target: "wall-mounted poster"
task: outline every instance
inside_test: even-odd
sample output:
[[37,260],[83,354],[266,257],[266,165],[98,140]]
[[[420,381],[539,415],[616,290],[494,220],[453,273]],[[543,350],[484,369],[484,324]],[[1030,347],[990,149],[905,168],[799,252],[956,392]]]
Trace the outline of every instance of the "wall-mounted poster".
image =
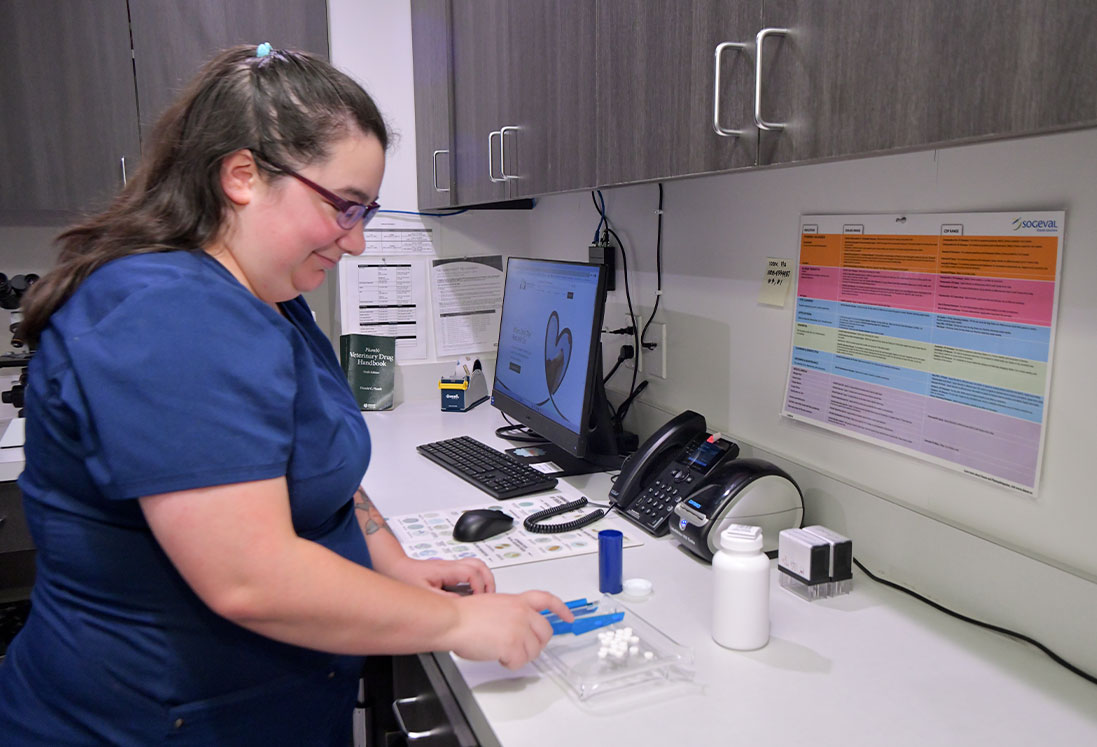
[[1037,495],[1047,413],[1065,212],[1024,211],[1007,213],[839,215],[802,215],[794,330],[783,415],[941,464],[1027,495]]

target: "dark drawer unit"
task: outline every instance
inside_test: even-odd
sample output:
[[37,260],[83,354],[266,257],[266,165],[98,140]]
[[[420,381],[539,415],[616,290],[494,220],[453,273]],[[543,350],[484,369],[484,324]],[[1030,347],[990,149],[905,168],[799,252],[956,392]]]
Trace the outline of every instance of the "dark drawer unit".
[[15,482],[0,482],[0,554],[12,552],[33,550],[34,546],[24,516],[21,494]]
[[8,602],[0,602],[0,662],[6,655],[8,647],[25,623],[30,610],[30,600],[20,600]]
[[15,482],[0,482],[0,661],[4,658],[8,646],[25,621],[30,607],[29,598],[35,575],[35,550],[25,521],[21,494]]
[[[368,711],[365,743],[387,746],[417,745],[429,747],[497,747],[498,743],[479,711],[466,715],[433,654],[397,656],[376,656],[367,658],[364,674],[366,697],[362,706]],[[470,721],[479,725],[475,734]]]

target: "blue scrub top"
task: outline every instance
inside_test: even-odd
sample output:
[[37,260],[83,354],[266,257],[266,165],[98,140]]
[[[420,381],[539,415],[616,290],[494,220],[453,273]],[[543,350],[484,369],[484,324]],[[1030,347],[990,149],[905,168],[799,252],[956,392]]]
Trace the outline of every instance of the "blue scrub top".
[[348,740],[361,658],[338,656],[273,641],[217,616],[191,591],[153,537],[136,499],[146,495],[286,476],[295,532],[365,567],[371,561],[351,503],[370,458],[369,434],[340,366],[302,297],[280,305],[284,317],[244,288],[222,265],[203,252],[174,252],[128,256],[98,268],[52,317],[29,368],[26,395],[26,467],[19,480],[38,563],[30,618],[0,667],[0,739],[5,745],[28,744],[287,744],[336,744]]

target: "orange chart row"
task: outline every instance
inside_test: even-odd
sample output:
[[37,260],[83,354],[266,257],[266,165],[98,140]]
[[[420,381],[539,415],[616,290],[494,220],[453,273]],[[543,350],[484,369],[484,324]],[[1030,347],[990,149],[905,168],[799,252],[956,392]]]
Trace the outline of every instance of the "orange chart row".
[[1051,281],[1055,280],[1058,246],[1058,236],[970,236],[803,234],[801,238],[800,264],[807,265],[859,269],[868,269],[948,275],[961,275]]

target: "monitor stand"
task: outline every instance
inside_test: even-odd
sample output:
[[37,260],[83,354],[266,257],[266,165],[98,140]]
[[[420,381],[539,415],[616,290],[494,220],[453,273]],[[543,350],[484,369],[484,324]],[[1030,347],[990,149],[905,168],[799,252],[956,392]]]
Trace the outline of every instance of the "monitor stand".
[[624,456],[595,454],[585,458],[580,458],[553,444],[547,443],[535,444],[506,449],[505,452],[530,465],[547,462],[551,462],[559,467],[561,471],[545,472],[548,476],[561,477],[594,473],[619,469],[624,461]]
[[625,459],[625,455],[635,449],[635,439],[626,438],[632,435],[615,429],[609,415],[609,406],[601,375],[601,366],[599,361],[590,420],[587,426],[587,455],[581,458],[550,442],[505,450],[510,454],[528,464],[551,461],[559,467],[560,471],[546,474],[561,477],[594,473],[620,469]]
[[557,472],[545,473],[551,476],[561,477],[594,473],[620,469],[627,455],[636,448],[636,439],[634,435],[614,426],[610,414],[610,408],[602,373],[601,352],[599,346],[590,412],[586,428],[587,455],[581,458],[550,442],[506,449],[507,453],[528,464],[534,464],[551,461],[561,469]]

